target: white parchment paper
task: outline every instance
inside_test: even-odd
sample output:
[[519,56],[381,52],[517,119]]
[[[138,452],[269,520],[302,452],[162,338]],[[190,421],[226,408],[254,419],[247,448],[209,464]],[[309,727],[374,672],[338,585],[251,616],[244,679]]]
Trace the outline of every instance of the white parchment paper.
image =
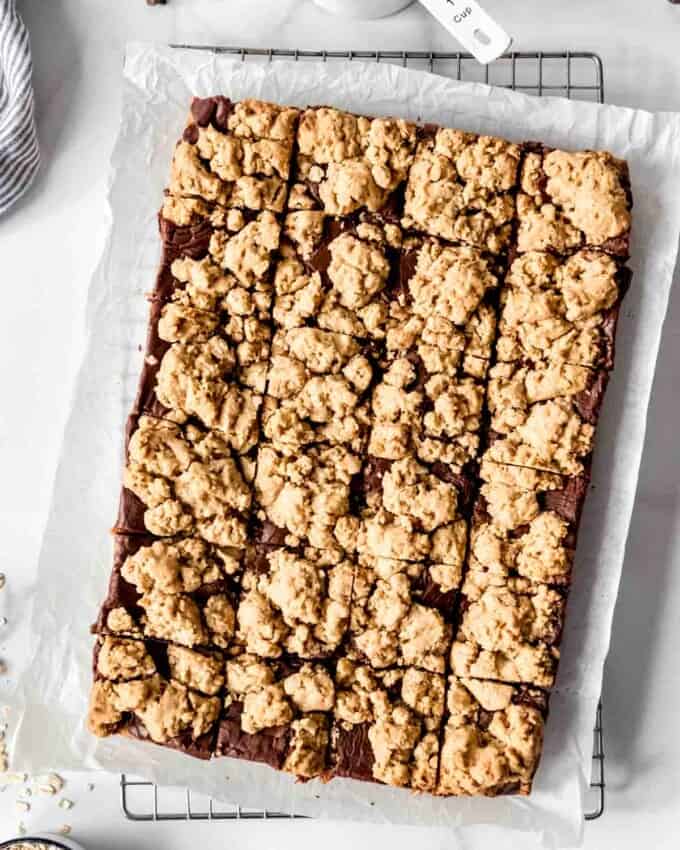
[[[185,785],[237,804],[318,816],[439,826],[490,823],[541,833],[546,846],[572,846],[579,841],[583,820],[583,792],[590,775],[593,725],[636,486],[655,362],[676,259],[680,217],[680,117],[549,98],[538,99],[478,84],[462,84],[433,75],[387,65],[277,62],[262,65],[191,51],[131,44],[126,55],[124,101],[119,134],[112,161],[110,238],[91,286],[88,309],[89,342],[68,421],[40,563],[31,624],[31,659],[12,696],[19,719],[13,739],[14,766],[26,771],[91,767],[124,770],[164,783]],[[396,789],[346,780],[300,784],[263,766],[223,759],[204,764],[172,751],[117,737],[98,742],[83,727],[90,684],[92,639],[88,629],[104,596],[112,559],[108,530],[114,518],[121,477],[123,427],[140,370],[147,311],[144,293],[152,288],[159,251],[155,220],[174,144],[184,123],[190,96],[215,94],[258,97],[298,105],[326,103],[364,113],[396,115],[521,139],[533,138],[568,148],[606,148],[629,161],[634,195],[633,286],[626,299],[619,327],[617,363],[600,422],[592,486],[581,530],[557,689],[552,699],[544,753],[531,798],[437,800]]]

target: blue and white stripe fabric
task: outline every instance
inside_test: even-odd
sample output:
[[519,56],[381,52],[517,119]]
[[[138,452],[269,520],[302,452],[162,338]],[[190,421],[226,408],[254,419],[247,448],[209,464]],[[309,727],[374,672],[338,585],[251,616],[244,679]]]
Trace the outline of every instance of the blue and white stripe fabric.
[[15,0],[0,0],[0,215],[4,213],[29,187],[39,167],[40,155],[35,125],[32,80],[32,65],[28,33],[15,8]]

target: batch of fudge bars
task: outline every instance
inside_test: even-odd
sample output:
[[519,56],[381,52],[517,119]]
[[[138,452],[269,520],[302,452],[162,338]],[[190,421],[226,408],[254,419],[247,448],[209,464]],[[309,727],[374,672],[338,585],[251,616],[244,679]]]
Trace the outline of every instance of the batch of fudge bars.
[[175,153],[159,220],[162,256],[151,305],[143,373],[127,427],[123,487],[114,535],[114,570],[96,625],[89,729],[98,736],[123,734],[205,759],[227,757],[261,762],[305,780],[347,777],[441,795],[528,794],[540,756],[550,691],[554,685],[580,516],[589,481],[596,424],[613,362],[617,317],[627,286],[631,196],[626,164],[606,152],[561,150],[394,119],[362,117],[325,107],[302,109],[220,96],[195,100]]

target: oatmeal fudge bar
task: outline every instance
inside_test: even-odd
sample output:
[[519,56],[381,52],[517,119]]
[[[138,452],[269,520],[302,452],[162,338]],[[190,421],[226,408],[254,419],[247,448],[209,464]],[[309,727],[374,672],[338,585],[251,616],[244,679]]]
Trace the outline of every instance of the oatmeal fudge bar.
[[629,253],[632,199],[627,163],[603,151],[569,152],[553,149],[537,144],[529,146],[521,168],[520,189],[517,199],[517,251],[522,252],[544,250],[565,254],[582,247],[599,248],[616,256],[627,257]]
[[446,701],[446,717],[442,742],[436,793],[444,795],[470,795],[529,794],[542,749],[544,723],[547,712],[548,694],[540,689],[469,678],[461,678],[453,675],[448,678]]
[[259,762],[296,775],[300,779],[306,780],[327,773],[331,721],[336,695],[336,686],[328,667],[318,663],[293,664],[288,661],[267,660],[248,654],[240,654],[226,661],[226,694],[217,738],[216,755]]
[[184,427],[170,421],[149,416],[132,415],[129,420],[127,430],[126,462],[117,523],[114,530],[118,533],[149,533],[162,537],[193,533],[218,546],[243,548],[247,540],[247,522],[253,495],[249,486],[250,458],[236,457],[221,432],[203,430],[191,424]]
[[[591,387],[572,396],[562,395],[532,404],[527,402],[527,371],[530,380],[536,376],[538,386],[544,380],[547,387],[556,375],[559,382],[564,376],[564,371],[554,367],[533,371],[520,368],[515,374],[508,377],[502,373],[507,364],[501,364],[493,369],[489,392],[489,405],[493,410],[489,446],[482,457],[496,463],[515,465],[568,476],[580,476],[589,469],[596,427],[591,423],[599,411],[603,398],[606,373],[601,373],[594,381]],[[582,375],[576,375],[575,384],[582,379]],[[585,374],[585,380],[591,380],[591,374]],[[513,394],[517,389],[519,398]],[[517,407],[511,406],[516,401]]]
[[515,207],[515,194],[519,180],[519,169],[522,152],[521,146],[499,138],[481,136],[452,129],[430,127],[426,129],[416,151],[415,160],[409,172],[405,195],[403,226],[453,242],[459,242],[499,254],[508,251],[511,245]]
[[400,119],[357,116],[332,108],[323,106],[303,110],[297,128],[297,152],[295,157],[294,182],[290,193],[299,197],[306,196],[313,199],[314,207],[332,216],[347,216],[362,210],[386,213],[388,217],[395,217],[396,191],[405,180],[414,159],[418,132],[415,124]]
[[238,594],[238,577],[242,569],[243,551],[214,546],[196,537],[161,539],[145,535],[116,535],[113,568],[107,595],[93,631],[105,634],[165,641],[188,647],[208,647],[226,649],[231,646],[236,630],[236,614]]
[[[385,557],[359,556],[355,575],[347,645],[349,656],[366,664],[374,670],[398,667],[412,667],[435,673],[444,673],[452,636],[452,621],[456,612],[455,601],[462,576],[464,551],[460,563],[436,563],[399,560]],[[467,529],[461,528],[462,535]]]
[[[244,363],[245,345],[231,341],[225,332],[218,313],[202,311],[181,303],[152,301],[144,364],[134,408],[136,412],[182,424],[193,421],[200,427],[215,429],[237,454],[246,454],[254,449],[258,441],[259,414],[262,404],[262,395],[247,384],[263,387],[268,354],[270,333],[268,326],[256,331],[261,337],[254,346],[244,343],[258,360]],[[259,319],[255,318],[253,324],[261,326]],[[258,372],[258,363],[263,365]]]
[[[284,217],[279,261],[274,281],[276,291],[273,318],[279,328],[289,328],[310,325],[363,339],[380,338],[384,333],[383,326],[391,298],[398,294],[402,232],[396,224],[383,221],[377,216],[363,212],[352,219],[340,219],[326,215],[320,210],[292,208]],[[292,196],[288,204],[303,203]]]
[[362,452],[368,437],[369,417],[368,393],[376,371],[375,358],[354,338],[344,334],[309,326],[277,330],[272,343],[272,355],[267,376],[266,394],[262,416],[262,429],[264,436],[276,448],[295,450],[311,444],[323,444],[343,446],[354,452]]
[[355,570],[354,564],[338,549],[334,551],[302,547],[295,549],[258,544],[248,552],[237,613],[237,639],[247,653],[266,658],[279,658],[284,655],[290,658],[317,659],[329,657],[339,646],[347,629]]
[[361,469],[361,458],[342,445],[320,445],[306,446],[299,451],[292,447],[262,443],[258,449],[255,479],[254,517],[269,528],[269,538],[293,548],[301,544],[324,550],[334,550],[346,544],[339,538],[345,526],[351,525],[353,493],[356,479]]
[[372,389],[370,405],[371,421],[367,450],[369,457],[388,461],[401,460],[412,455],[425,464],[446,464],[457,471],[463,471],[478,454],[485,393],[484,384],[464,372],[464,365],[469,364],[469,358],[463,362],[458,361],[459,351],[451,357],[426,343],[426,333],[414,348],[387,359]]
[[503,362],[548,360],[597,369],[612,369],[614,364],[614,341],[621,302],[630,283],[630,273],[605,252],[583,249],[564,258],[542,251],[530,251],[515,258],[505,278],[502,290],[498,340],[496,348],[497,360]]
[[353,778],[423,791],[435,791],[439,747],[439,735],[444,709],[445,677],[411,668],[395,670],[376,671],[345,658],[339,658],[335,670],[336,697],[331,738],[332,776]]
[[414,328],[401,331],[398,323],[392,322],[395,339],[391,344],[388,335],[388,347],[394,350],[401,348],[400,333],[415,332],[419,319],[422,327],[437,335],[436,341],[430,338],[430,344],[438,347],[444,352],[457,351],[471,361],[466,370],[483,378],[482,364],[474,361],[491,359],[496,335],[496,293],[504,266],[502,261],[476,247],[465,245],[452,245],[433,238],[407,238],[400,259],[400,293],[402,301]]
[[[225,349],[221,359],[228,361],[218,370],[213,369],[206,377],[214,386],[212,395],[217,395],[217,378],[263,393],[270,350],[274,257],[279,237],[279,225],[267,212],[241,227],[240,231],[210,230],[201,249],[197,246],[190,252],[184,247],[171,247],[164,256],[153,293],[148,343],[140,397],[153,395],[163,359],[169,350],[186,351],[190,345],[196,348],[196,357],[183,359],[199,359],[204,350],[219,344]],[[172,354],[172,360],[181,360],[178,354]]]
[[461,590],[460,617],[456,636],[451,648],[450,663],[452,672],[458,676],[522,683],[544,688],[552,687],[556,675],[566,600],[566,596],[557,588],[535,582],[523,577],[508,577],[501,583],[489,572],[470,570],[466,575]]
[[[510,577],[523,577],[533,582],[565,587],[569,587],[577,533],[577,523],[571,517],[581,509],[574,504],[578,495],[573,493],[573,499],[566,498],[565,490],[523,490],[509,484],[487,482],[482,484],[473,514],[470,535],[469,572],[484,572],[491,581],[502,587]],[[585,495],[585,487],[580,499]]]
[[187,125],[173,155],[169,187],[171,195],[194,197],[229,208],[282,212],[285,205],[299,110],[252,99],[234,102],[224,97],[193,98]]
[[419,561],[429,558],[437,561],[458,563],[464,557],[467,521],[475,481],[442,463],[427,465],[420,463],[411,455],[397,461],[391,461],[367,457],[359,484],[366,506],[356,527],[355,548],[371,556],[393,558],[410,561]]
[[94,682],[91,692],[87,727],[98,737],[122,734],[170,747],[199,758],[208,759],[213,753],[222,702],[220,697],[224,680],[224,660],[220,654],[198,652],[182,647],[114,637],[99,638],[94,651]]

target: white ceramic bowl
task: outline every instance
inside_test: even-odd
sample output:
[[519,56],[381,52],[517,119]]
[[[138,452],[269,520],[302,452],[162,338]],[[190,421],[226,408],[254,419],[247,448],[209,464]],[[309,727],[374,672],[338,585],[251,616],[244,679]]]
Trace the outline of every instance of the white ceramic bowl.
[[339,15],[360,19],[372,19],[384,17],[396,13],[411,4],[414,0],[313,0],[317,5],[327,11]]
[[32,847],[33,845],[45,847],[56,850],[85,850],[82,846],[70,838],[64,836],[42,833],[19,837],[11,840],[0,843],[0,850],[12,850],[24,846]]

